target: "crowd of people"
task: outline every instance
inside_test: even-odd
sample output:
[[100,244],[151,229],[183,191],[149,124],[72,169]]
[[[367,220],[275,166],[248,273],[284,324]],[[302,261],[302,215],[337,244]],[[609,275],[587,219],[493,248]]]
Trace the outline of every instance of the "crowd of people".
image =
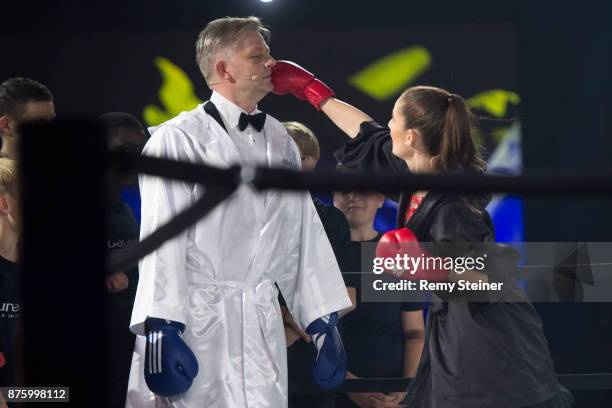
[[[258,192],[244,185],[203,219],[141,260],[138,268],[110,273],[101,284],[107,292],[106,336],[111,356],[107,365],[109,406],[254,407],[526,407],[557,408],[570,406],[571,396],[558,385],[540,320],[530,303],[483,303],[443,298],[429,305],[422,302],[363,302],[360,277],[362,243],[404,242],[494,242],[493,226],[485,207],[489,197],[421,191],[386,192],[334,191],[331,206],[306,193],[275,191]],[[108,148],[221,167],[254,165],[312,171],[320,158],[319,142],[311,130],[300,122],[281,122],[257,109],[257,103],[268,94],[292,95],[321,111],[350,138],[336,154],[339,171],[438,174],[450,172],[484,172],[484,163],[474,142],[470,110],[461,96],[428,85],[405,89],[395,104],[388,125],[381,125],[361,111],[336,97],[332,89],[298,64],[273,59],[268,45],[269,31],[257,18],[227,18],[210,21],[196,42],[196,61],[212,94],[210,100],[148,131],[136,118],[126,113],[114,112],[101,115],[97,121],[106,131]],[[0,159],[0,379],[3,386],[20,384],[20,310],[18,261],[20,229],[16,165],[20,122],[55,118],[52,94],[43,84],[27,78],[11,78],[0,84],[0,131],[3,155]],[[108,174],[108,251],[119,251],[131,242],[147,236],[207,192],[203,185],[143,175],[136,178]],[[334,391],[345,379],[413,377],[406,392],[338,394]],[[376,231],[373,221],[386,198],[400,202],[396,231]],[[138,182],[142,200],[140,227],[128,206],[121,201],[121,190]],[[508,278],[469,270],[460,278],[476,282]],[[452,271],[442,279],[458,279]]]

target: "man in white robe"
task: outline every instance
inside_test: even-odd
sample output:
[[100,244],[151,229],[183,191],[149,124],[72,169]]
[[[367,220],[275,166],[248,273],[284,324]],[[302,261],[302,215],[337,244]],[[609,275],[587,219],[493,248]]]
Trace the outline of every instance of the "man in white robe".
[[[287,406],[286,346],[275,281],[279,287],[296,322],[304,328],[320,317],[351,306],[336,260],[309,194],[271,190],[261,193],[243,185],[203,219],[141,260],[139,284],[130,327],[138,336],[130,376],[126,407],[149,407],[164,406],[220,408],[260,407],[281,408]],[[209,23],[199,36],[196,46],[199,66],[213,93],[209,101],[152,129],[143,154],[227,168],[232,165],[260,165],[298,170],[301,166],[298,149],[280,122],[270,116],[244,117],[259,114],[256,104],[273,88],[270,77],[275,61],[270,55],[265,39],[269,33],[256,17],[219,19]],[[145,321],[149,318],[163,319],[185,325],[182,338],[198,360],[199,370],[187,392],[172,398],[163,398],[152,393],[145,382]],[[146,237],[206,193],[206,186],[145,175],[140,178],[142,205],[141,239]]]

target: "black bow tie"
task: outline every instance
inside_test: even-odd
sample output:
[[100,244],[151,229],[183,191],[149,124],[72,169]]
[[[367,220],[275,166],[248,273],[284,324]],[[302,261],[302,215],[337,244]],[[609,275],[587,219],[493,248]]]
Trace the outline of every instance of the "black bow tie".
[[250,123],[253,128],[259,132],[263,129],[265,122],[266,118],[266,114],[263,112],[258,113],[253,115],[249,115],[243,112],[241,112],[239,120],[238,125],[239,131],[244,131]]

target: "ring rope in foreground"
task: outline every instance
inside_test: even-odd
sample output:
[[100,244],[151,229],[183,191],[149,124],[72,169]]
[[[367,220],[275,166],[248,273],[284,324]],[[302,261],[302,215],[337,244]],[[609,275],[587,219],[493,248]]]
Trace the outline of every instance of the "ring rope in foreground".
[[[324,191],[371,190],[387,192],[430,190],[471,194],[480,193],[502,193],[549,197],[553,196],[582,195],[612,195],[612,172],[565,175],[553,175],[537,174],[513,176],[466,174],[442,174],[438,175],[420,174],[351,173],[347,174],[330,171],[320,171],[304,172],[276,168],[256,167],[251,184],[259,190],[271,189]],[[206,184],[223,185],[234,180],[240,172],[234,167],[223,169],[203,164],[188,163],[121,152],[111,152],[111,161],[121,163],[122,167],[143,173],[185,181]]]
[[124,270],[133,266],[143,257],[149,254],[164,244],[167,240],[172,239],[204,217],[218,205],[234,192],[237,186],[233,185],[225,188],[215,187],[211,187],[207,188],[205,194],[200,198],[191,206],[178,214],[172,219],[141,241],[127,246],[123,251],[107,256],[106,269],[107,273]]
[[257,168],[253,185],[259,189],[271,189],[326,191],[348,191],[355,190],[366,191],[373,190],[381,192],[417,191],[422,190],[469,194],[488,193],[503,193],[545,197],[575,195],[612,195],[612,173],[573,175],[560,175],[552,176],[539,174],[511,176],[468,174],[412,174],[358,173],[345,174],[331,171],[300,172],[267,168]]
[[369,190],[383,191],[420,190],[433,190],[453,192],[476,193],[500,192],[550,196],[572,194],[577,195],[612,194],[612,174],[573,176],[490,176],[472,174],[424,175],[388,175],[372,173],[355,174],[344,174],[331,171],[298,172],[299,171],[259,167],[253,168],[243,168],[236,166],[224,169],[207,165],[183,162],[122,152],[110,152],[110,165],[115,167],[119,172],[136,172],[188,182],[205,184],[211,197],[206,192],[201,200],[195,204],[196,208],[189,208],[141,242],[131,245],[120,253],[109,256],[106,268],[107,272],[113,272],[135,264],[139,259],[152,252],[168,240],[176,236],[202,218],[227,197],[241,184],[249,184],[259,190],[271,189],[324,191]]
[[[371,378],[367,379],[347,379],[333,392],[342,393],[359,393],[380,392],[384,393],[399,392],[405,391],[411,380],[410,378]],[[612,390],[612,373],[590,373],[588,374],[558,374],[557,376],[560,383],[572,391]],[[300,394],[310,394],[325,393],[330,391],[321,390],[319,392],[311,387],[297,388],[291,391]]]

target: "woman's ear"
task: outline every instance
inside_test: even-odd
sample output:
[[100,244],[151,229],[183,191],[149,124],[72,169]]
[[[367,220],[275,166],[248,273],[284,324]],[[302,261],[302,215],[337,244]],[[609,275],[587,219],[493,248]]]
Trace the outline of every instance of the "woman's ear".
[[418,133],[416,129],[410,128],[405,131],[406,138],[405,136],[405,144],[411,147],[415,148],[417,143]]
[[430,158],[430,163],[431,167],[435,170],[437,170],[439,169],[440,161],[441,159],[439,154]]

